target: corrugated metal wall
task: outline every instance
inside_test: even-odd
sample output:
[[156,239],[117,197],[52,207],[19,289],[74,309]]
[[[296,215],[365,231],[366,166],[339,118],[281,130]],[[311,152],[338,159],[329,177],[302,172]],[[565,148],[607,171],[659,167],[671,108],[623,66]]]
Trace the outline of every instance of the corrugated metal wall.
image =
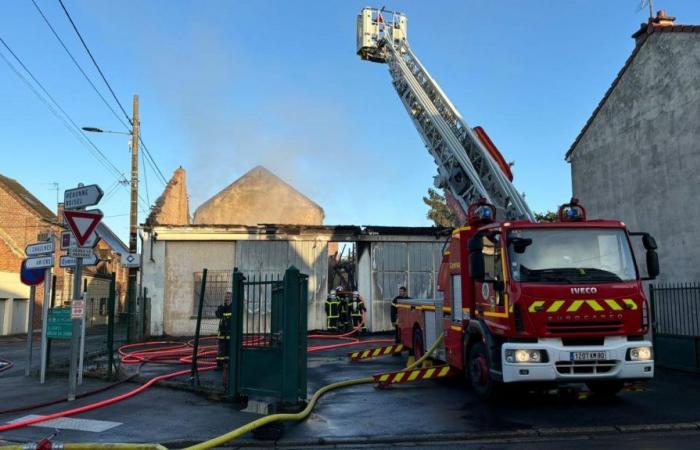
[[406,286],[410,297],[415,298],[435,298],[437,294],[436,284],[442,254],[443,242],[372,242],[371,247],[371,331],[387,331],[393,328],[390,319],[390,302],[397,295],[399,286]]
[[327,286],[328,260],[327,241],[319,240],[300,240],[296,241],[237,241],[235,265],[245,276],[268,277],[283,276],[284,272],[289,266],[293,265],[309,277],[308,329],[322,329],[325,325],[325,314],[324,305],[328,291]]

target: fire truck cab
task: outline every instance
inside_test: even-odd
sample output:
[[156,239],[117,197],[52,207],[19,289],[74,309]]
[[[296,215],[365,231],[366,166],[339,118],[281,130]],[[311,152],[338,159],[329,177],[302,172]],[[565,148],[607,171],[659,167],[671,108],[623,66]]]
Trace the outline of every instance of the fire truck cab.
[[[438,279],[438,290],[443,297],[432,300],[402,300],[399,304],[398,327],[401,342],[419,356],[444,332],[444,344],[434,355],[462,372],[480,397],[491,397],[501,383],[560,383],[583,382],[597,394],[615,394],[622,388],[624,381],[651,378],[654,372],[652,343],[644,337],[649,332],[649,309],[641,280],[653,278],[659,273],[655,239],[645,233],[630,233],[623,222],[610,220],[586,220],[585,210],[575,198],[559,208],[557,222],[535,223],[528,221],[496,222],[496,209],[482,200],[468,208],[469,225],[454,230],[444,252]],[[642,278],[631,244],[631,236],[641,236],[645,248],[648,277]]]

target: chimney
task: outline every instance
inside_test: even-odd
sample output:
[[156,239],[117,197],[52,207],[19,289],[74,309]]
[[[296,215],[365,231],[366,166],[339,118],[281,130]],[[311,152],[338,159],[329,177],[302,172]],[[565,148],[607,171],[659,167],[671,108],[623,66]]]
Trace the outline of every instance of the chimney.
[[656,17],[652,21],[656,27],[673,26],[675,21],[676,17],[667,16],[664,10],[659,10]]
[[676,17],[667,16],[664,10],[659,10],[655,18],[650,18],[647,23],[642,23],[639,29],[631,36],[635,39],[636,45],[640,45],[642,41],[646,38],[646,36],[652,32],[654,28],[666,27],[675,25],[675,21]]

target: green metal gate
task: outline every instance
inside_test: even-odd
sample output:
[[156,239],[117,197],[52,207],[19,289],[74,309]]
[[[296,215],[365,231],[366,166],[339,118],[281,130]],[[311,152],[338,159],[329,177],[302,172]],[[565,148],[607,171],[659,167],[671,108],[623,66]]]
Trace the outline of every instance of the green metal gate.
[[661,366],[678,369],[700,371],[700,283],[679,283],[675,284],[661,284],[649,286],[653,322],[654,355],[656,363]]
[[283,279],[254,278],[246,279],[242,273],[234,269],[232,285],[232,311],[230,349],[229,392],[235,399],[245,396],[272,398],[282,406],[301,405],[307,398],[307,319],[308,277],[292,266],[285,273]]

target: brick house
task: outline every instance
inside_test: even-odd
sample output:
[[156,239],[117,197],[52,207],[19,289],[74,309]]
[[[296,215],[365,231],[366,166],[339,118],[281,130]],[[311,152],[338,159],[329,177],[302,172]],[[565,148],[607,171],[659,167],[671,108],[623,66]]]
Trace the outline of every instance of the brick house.
[[[39,233],[52,233],[59,235],[63,230],[56,215],[16,180],[0,175],[0,336],[27,332],[28,301],[30,288],[21,283],[19,274],[21,263],[25,256],[24,250],[27,245],[36,242]],[[86,289],[87,313],[86,318],[88,326],[106,323],[106,300],[111,272],[115,271],[117,278],[117,290],[120,308],[123,309],[126,286],[126,270],[121,267],[119,255],[114,249],[119,247],[118,238],[104,225],[100,234],[110,235],[98,244],[97,252],[103,260],[97,266],[86,268],[83,278],[83,285]],[[55,288],[51,294],[51,301],[54,306],[69,304],[72,291],[72,270],[59,267],[58,260],[61,252],[57,252],[54,270]],[[43,285],[38,285],[36,291],[36,305],[33,321],[34,330],[41,326],[41,311],[44,293]]]

